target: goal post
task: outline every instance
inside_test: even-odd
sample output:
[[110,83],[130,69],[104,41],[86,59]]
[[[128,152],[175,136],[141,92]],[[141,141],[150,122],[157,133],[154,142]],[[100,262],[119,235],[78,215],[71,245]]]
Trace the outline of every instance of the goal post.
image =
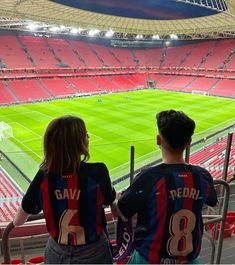
[[0,140],[5,139],[7,139],[13,137],[13,130],[11,126],[6,123],[2,121],[0,123]]

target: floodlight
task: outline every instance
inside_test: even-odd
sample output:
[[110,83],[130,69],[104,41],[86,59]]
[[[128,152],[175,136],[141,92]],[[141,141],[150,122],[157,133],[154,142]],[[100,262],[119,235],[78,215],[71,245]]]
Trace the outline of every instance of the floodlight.
[[112,37],[114,34],[114,32],[111,28],[110,30],[106,32],[105,36],[108,37]]
[[33,31],[37,29],[39,26],[40,25],[33,23],[31,23],[27,25],[26,28],[28,28],[28,29]]
[[138,34],[136,37],[136,39],[142,39],[143,37],[143,35],[142,34]]
[[89,31],[88,34],[88,35],[92,37],[96,35],[96,34],[100,32],[100,31],[96,29],[93,29]]
[[66,29],[67,28],[63,25],[60,25],[60,30],[62,30],[62,31]]
[[178,38],[178,36],[174,34],[170,34],[170,38],[173,40],[177,40]]
[[54,33],[60,31],[60,28],[56,26],[52,26],[54,27],[49,28],[49,31],[54,32]]
[[170,41],[166,41],[165,44],[166,46],[170,46],[171,42]]
[[73,34],[77,34],[84,30],[85,29],[79,28],[73,28],[69,31]]
[[158,35],[153,35],[152,38],[153,39],[159,40],[160,38],[160,36]]

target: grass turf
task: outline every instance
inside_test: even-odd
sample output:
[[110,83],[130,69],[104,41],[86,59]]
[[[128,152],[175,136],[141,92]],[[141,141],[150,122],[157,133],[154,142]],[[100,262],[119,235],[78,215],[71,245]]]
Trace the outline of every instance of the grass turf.
[[[90,137],[90,144],[91,162],[98,161],[102,161],[106,163],[110,171],[111,176],[113,180],[128,172],[130,155],[129,154],[131,145],[135,146],[136,167],[144,166],[147,163],[159,157],[159,151],[155,144],[155,136],[157,132],[156,125],[155,116],[157,112],[171,108],[183,111],[195,120],[197,124],[196,131],[193,139],[194,141],[235,122],[235,99],[230,99],[204,96],[165,91],[153,90],[140,90],[142,91],[126,92],[122,93],[101,95],[63,100],[5,107],[0,107],[0,120],[5,122],[12,126],[14,134],[13,138],[4,140],[0,142],[0,149],[4,151],[19,167],[28,177],[32,179],[42,159],[43,154],[42,147],[42,141],[43,135],[48,123],[54,118],[59,116],[68,114],[77,115],[85,120]],[[24,189],[24,185],[18,181],[22,187]]]

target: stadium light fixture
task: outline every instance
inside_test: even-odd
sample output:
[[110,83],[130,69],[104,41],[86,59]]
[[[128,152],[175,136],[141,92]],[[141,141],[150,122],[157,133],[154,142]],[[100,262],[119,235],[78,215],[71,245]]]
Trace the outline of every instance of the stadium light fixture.
[[142,34],[138,34],[136,37],[136,39],[143,39],[143,35]]
[[173,40],[177,40],[178,38],[178,36],[174,34],[170,34],[170,38]]
[[60,30],[63,31],[67,28],[63,25],[60,25]]
[[53,27],[49,28],[49,32],[50,31],[54,33],[61,31],[60,30],[60,28],[56,26],[51,26]]
[[110,30],[106,32],[105,36],[108,37],[112,37],[114,34],[114,32],[111,28]]
[[153,34],[152,39],[159,40],[160,38],[160,36],[158,35],[154,35]]
[[70,30],[70,33],[75,34],[81,33],[80,32],[84,29],[80,28],[73,28]]
[[170,41],[166,41],[165,43],[166,47],[170,46],[171,42]]
[[89,31],[88,34],[91,38],[92,37],[96,35],[96,34],[100,32],[100,31],[96,29],[93,29]]
[[39,25],[34,23],[31,23],[27,25],[26,28],[32,31],[36,30],[37,28],[38,30]]

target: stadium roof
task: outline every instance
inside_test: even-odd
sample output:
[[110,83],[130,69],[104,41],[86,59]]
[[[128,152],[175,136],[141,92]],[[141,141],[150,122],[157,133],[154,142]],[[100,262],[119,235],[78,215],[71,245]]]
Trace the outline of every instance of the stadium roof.
[[134,35],[144,36],[159,36],[164,39],[166,37],[172,35],[179,36],[183,39],[189,37],[193,39],[202,38],[235,37],[235,0],[131,0],[126,1],[122,0],[56,0],[1,0],[0,11],[0,28],[7,29],[25,30],[30,21],[36,21],[38,27],[36,31],[45,31],[50,27],[62,26],[63,30],[75,28],[79,34],[87,33],[90,30],[96,29],[102,37],[107,32],[111,30],[115,33],[113,38],[127,38]]

